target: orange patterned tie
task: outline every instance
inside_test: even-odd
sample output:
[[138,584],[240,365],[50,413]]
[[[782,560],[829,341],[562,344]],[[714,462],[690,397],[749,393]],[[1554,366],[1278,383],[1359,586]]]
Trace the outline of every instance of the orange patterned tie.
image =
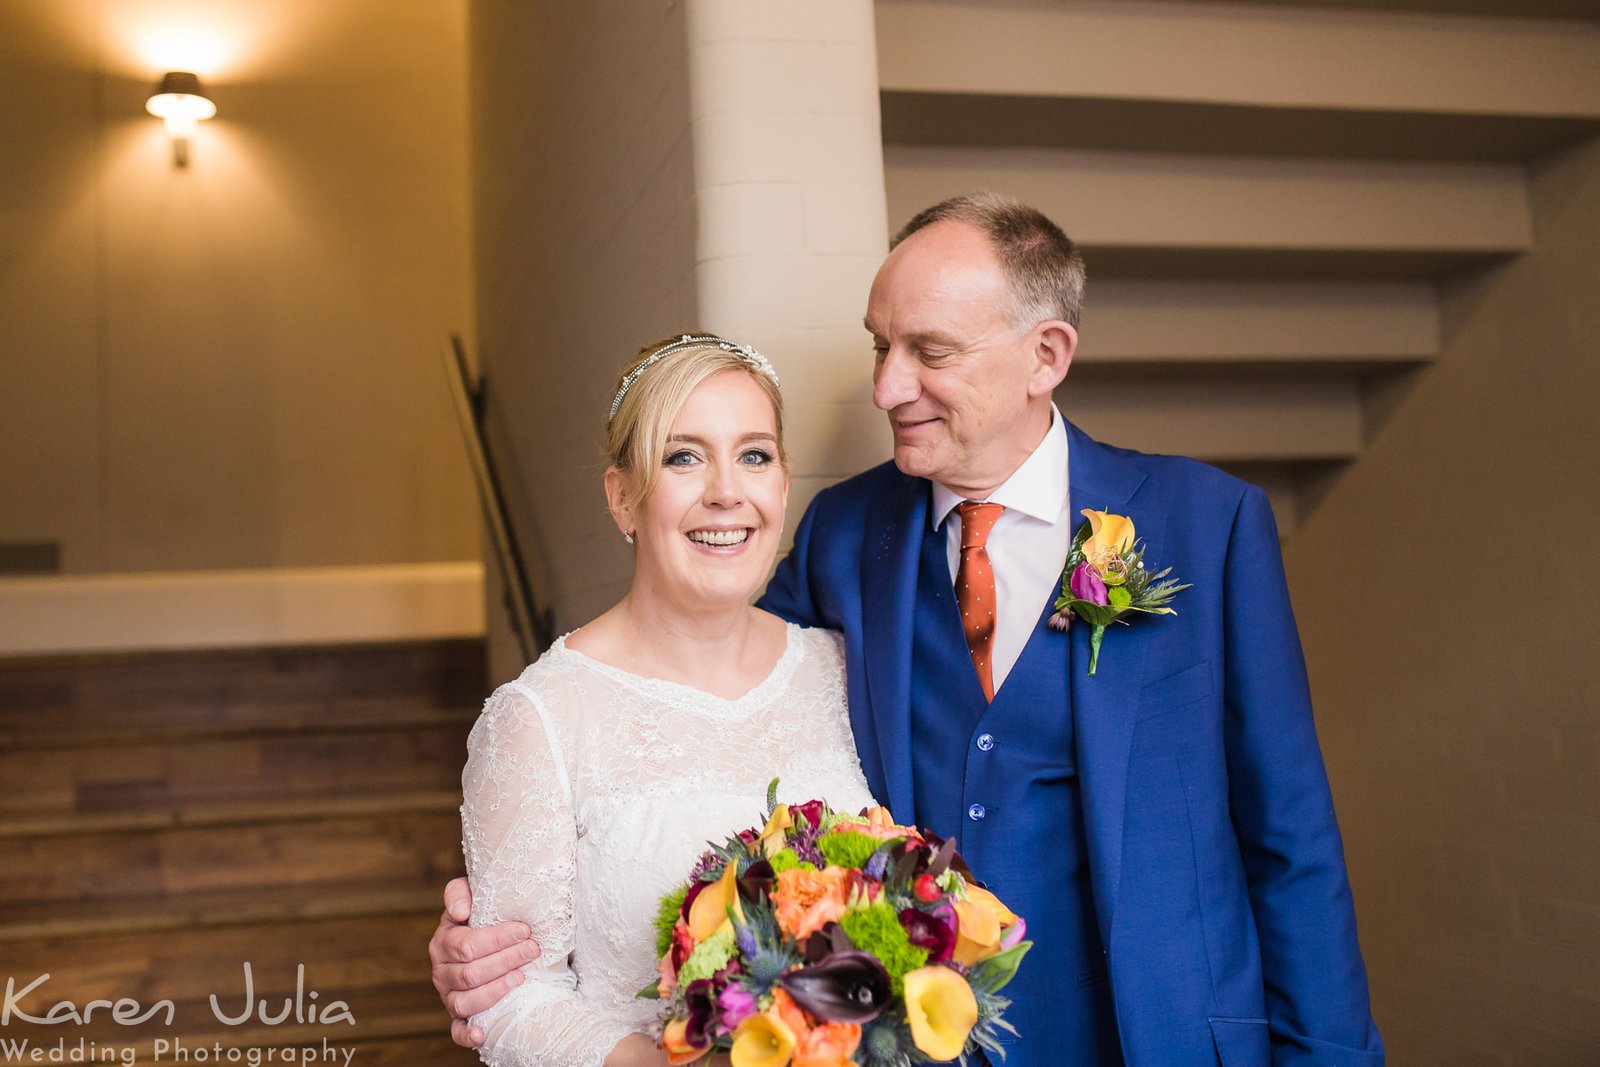
[[966,501],[958,506],[962,524],[960,558],[955,584],[956,599],[970,654],[987,700],[993,700],[992,655],[997,605],[995,578],[986,548],[986,543],[994,525],[1004,510],[1001,504]]

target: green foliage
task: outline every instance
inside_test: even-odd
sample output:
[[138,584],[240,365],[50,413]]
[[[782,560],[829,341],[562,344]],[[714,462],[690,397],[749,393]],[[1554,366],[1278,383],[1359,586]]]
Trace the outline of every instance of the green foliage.
[[927,950],[911,943],[893,908],[881,901],[868,907],[847,912],[838,922],[856,947],[877,957],[890,975],[894,996],[903,996],[903,979],[906,974],[924,965],[928,957]]
[[1022,959],[1033,945],[1031,941],[1022,941],[1012,947],[980,961],[973,966],[969,975],[969,984],[977,991],[995,993],[1009,983],[1014,976]]
[[654,922],[656,934],[656,955],[658,959],[666,954],[672,945],[673,931],[682,909],[689,886],[686,882],[665,895],[659,903]]
[[725,966],[736,951],[736,934],[730,926],[709,937],[696,946],[681,968],[677,976],[679,984],[683,986],[700,979],[708,979]]
[[827,834],[818,839],[817,846],[830,865],[861,869],[882,843],[876,838],[854,830]]

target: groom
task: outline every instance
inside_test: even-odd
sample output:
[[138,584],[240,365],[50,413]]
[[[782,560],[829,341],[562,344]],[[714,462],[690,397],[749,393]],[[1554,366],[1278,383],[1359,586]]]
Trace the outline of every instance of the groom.
[[[1027,921],[1035,949],[1007,991],[1020,1037],[1010,1044],[1006,1065],[1382,1065],[1382,1044],[1372,1020],[1345,870],[1270,510],[1261,491],[1194,461],[1136,454],[1098,444],[1065,422],[1050,401],[1075,352],[1084,267],[1070,240],[1041,213],[987,193],[941,202],[907,224],[873,283],[865,321],[877,351],[873,401],[890,415],[895,460],[818,494],[761,604],[790,620],[844,631],[854,737],[869,784],[899,818],[957,838],[968,862]],[[1047,625],[1072,536],[1087,508],[1131,517],[1151,562],[1192,585],[1174,600],[1177,616],[1143,616],[1106,634],[1095,676],[1089,676],[1089,627],[1079,622],[1063,633]],[[534,950],[505,930],[465,931],[446,917],[431,946],[436,983],[459,1018],[483,1008],[504,990],[458,992],[493,980]]]

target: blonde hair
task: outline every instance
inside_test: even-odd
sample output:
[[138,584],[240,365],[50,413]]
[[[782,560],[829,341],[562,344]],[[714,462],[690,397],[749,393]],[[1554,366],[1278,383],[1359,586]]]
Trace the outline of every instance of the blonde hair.
[[[783,438],[782,398],[777,383],[738,352],[722,347],[713,339],[705,343],[681,347],[660,357],[641,373],[636,374],[619,403],[607,431],[606,457],[611,467],[631,475],[630,502],[637,503],[647,499],[658,481],[671,427],[694,390],[713,376],[728,371],[742,371],[759,385],[771,403],[775,422],[779,463],[786,466]],[[639,367],[669,345],[681,345],[681,334],[645,346],[618,378],[619,388]]]

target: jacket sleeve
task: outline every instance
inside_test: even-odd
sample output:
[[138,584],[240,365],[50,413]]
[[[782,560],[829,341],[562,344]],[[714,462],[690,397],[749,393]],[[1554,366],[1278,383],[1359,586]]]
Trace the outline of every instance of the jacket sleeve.
[[1251,485],[1236,512],[1225,565],[1224,644],[1226,651],[1226,744],[1231,810],[1248,878],[1250,896],[1259,935],[1274,1067],[1381,1067],[1384,1047],[1370,1012],[1367,977],[1357,938],[1353,904],[1328,781],[1314,727],[1306,668],[1290,604],[1275,524],[1264,492]]
[[797,527],[790,552],[781,560],[763,595],[757,602],[758,606],[791,622],[807,627],[839,625],[825,620],[813,592],[811,568],[813,538],[818,522],[818,514],[823,497],[813,498]]

